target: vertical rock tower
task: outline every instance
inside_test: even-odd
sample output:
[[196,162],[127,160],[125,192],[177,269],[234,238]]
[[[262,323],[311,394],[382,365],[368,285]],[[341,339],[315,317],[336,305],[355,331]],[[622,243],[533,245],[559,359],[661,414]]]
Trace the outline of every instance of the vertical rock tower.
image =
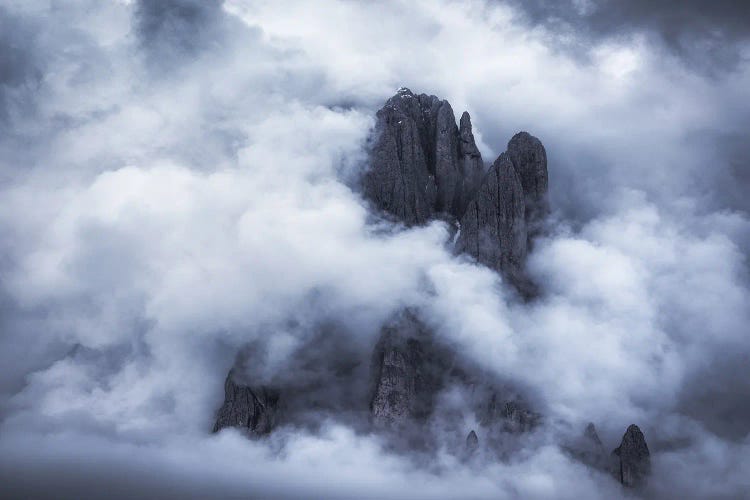
[[625,487],[637,487],[643,485],[650,474],[651,470],[650,453],[644,436],[638,425],[630,425],[623,436],[620,446],[613,451],[613,455],[617,457],[617,461],[619,466],[615,472],[617,478]]
[[544,219],[549,211],[547,196],[548,181],[546,152],[541,142],[526,132],[517,133],[509,142],[507,151],[499,156],[487,172],[474,139],[470,115],[464,111],[457,127],[452,108],[447,101],[424,94],[417,95],[403,87],[378,111],[371,157],[371,166],[364,179],[363,193],[378,209],[408,226],[423,224],[438,217],[458,222],[460,232],[456,244],[456,249],[471,255],[479,262],[500,272],[524,293],[529,289],[523,278],[524,261],[532,238],[540,233]]

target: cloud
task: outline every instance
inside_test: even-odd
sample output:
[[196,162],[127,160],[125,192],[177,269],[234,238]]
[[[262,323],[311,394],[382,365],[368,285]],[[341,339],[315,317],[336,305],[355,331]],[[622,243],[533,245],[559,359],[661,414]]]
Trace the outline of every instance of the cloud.
[[14,15],[5,8],[0,8],[0,83],[0,129],[7,133],[6,124],[16,116],[29,111],[33,108],[33,93],[41,78],[40,61],[37,44],[38,42],[33,23],[21,16]]
[[585,45],[588,39],[599,40],[644,35],[652,36],[666,48],[668,52],[683,60],[695,68],[713,73],[735,70],[745,58],[741,45],[746,44],[750,38],[748,26],[750,11],[743,2],[728,0],[715,2],[709,7],[703,2],[693,0],[682,2],[677,7],[673,2],[665,1],[573,0],[562,2],[552,2],[544,0],[534,0],[529,2],[509,2],[523,12],[525,17],[530,23],[544,25],[552,31],[569,38],[584,38],[577,43]]
[[[0,243],[0,441],[5,471],[19,495],[50,496],[43,484],[72,496],[98,489],[163,496],[362,496],[556,498],[618,497],[613,481],[572,461],[555,444],[593,419],[608,448],[614,448],[628,423],[641,424],[653,453],[656,472],[648,494],[729,497],[747,488],[741,472],[748,459],[749,389],[740,369],[750,353],[745,334],[750,312],[746,255],[750,239],[745,196],[748,67],[740,56],[729,71],[710,77],[681,58],[667,57],[649,36],[616,37],[596,5],[579,3],[582,15],[599,22],[581,36],[585,60],[550,44],[550,32],[519,22],[519,6],[477,1],[429,3],[275,2],[95,2],[80,0],[55,9],[43,1],[15,2],[2,10],[0,103],[6,132],[0,136],[0,227],[5,236]],[[447,98],[456,111],[469,110],[485,161],[492,161],[515,131],[526,129],[543,139],[550,161],[553,231],[536,245],[528,268],[546,292],[538,302],[518,303],[494,273],[452,253],[443,223],[405,230],[374,218],[356,190],[356,178],[366,166],[366,141],[377,107],[401,85]],[[370,352],[385,319],[403,305],[419,306],[443,342],[480,371],[517,384],[545,415],[545,425],[520,445],[520,453],[508,462],[462,464],[453,455],[454,434],[439,441],[435,461],[397,453],[360,427]],[[253,346],[249,375],[297,393],[296,419],[267,441],[251,442],[230,432],[209,436],[224,377],[239,351]],[[698,39],[720,24],[727,53],[746,54],[742,28],[725,20],[723,7],[700,22],[693,15],[671,29],[684,44],[688,26],[701,22]],[[667,30],[660,3],[644,21],[642,3],[618,7],[632,30]],[[563,14],[527,10],[532,22]]]
[[[448,455],[441,454],[436,459],[442,464],[439,471],[421,471],[402,457],[385,454],[376,439],[356,435],[344,427],[329,424],[318,436],[298,433],[276,437],[295,453],[287,455],[275,455],[263,444],[251,442],[230,431],[215,438],[173,442],[160,446],[108,442],[92,436],[69,435],[41,441],[36,437],[21,439],[21,443],[37,442],[44,450],[43,456],[25,453],[19,446],[3,450],[3,471],[22,471],[20,478],[4,474],[12,491],[44,498],[59,495],[70,497],[90,494],[91,489],[111,491],[115,498],[130,497],[134,494],[146,496],[199,498],[207,495],[216,498],[256,497],[359,498],[454,498],[458,496],[473,498],[514,498],[520,495],[526,498],[577,498],[594,488],[616,496],[615,486],[599,474],[588,474],[582,466],[569,461],[557,450],[548,447],[537,454],[509,464],[495,464],[479,470],[466,469]],[[44,482],[35,484],[23,478],[29,467],[34,475],[41,470]],[[583,474],[576,484],[564,487],[566,474]],[[141,457],[133,463],[132,455]]]

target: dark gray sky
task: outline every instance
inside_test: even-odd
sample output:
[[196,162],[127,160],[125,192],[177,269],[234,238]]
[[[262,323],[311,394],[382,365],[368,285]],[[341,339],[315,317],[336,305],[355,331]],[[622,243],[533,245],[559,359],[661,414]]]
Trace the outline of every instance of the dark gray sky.
[[542,0],[518,1],[512,0],[512,4],[521,11],[528,22],[534,25],[543,25],[555,33],[569,35],[578,40],[584,52],[588,45],[610,39],[625,38],[635,35],[645,35],[667,52],[680,59],[694,70],[702,70],[718,75],[724,72],[736,70],[747,59],[740,46],[750,38],[750,6],[742,0],[721,0],[708,3],[701,0],[688,0],[677,2],[666,0],[571,0],[556,1]]
[[[175,496],[218,497],[617,498],[614,482],[571,461],[555,445],[563,430],[595,421],[607,448],[614,448],[628,424],[639,423],[652,449],[655,472],[647,497],[738,498],[750,489],[750,386],[745,373],[750,356],[748,283],[750,148],[750,23],[746,2],[444,1],[428,2],[121,0],[8,0],[0,5],[0,380],[0,471],[16,497]],[[382,321],[403,304],[421,307],[444,340],[483,371],[516,381],[537,395],[549,421],[512,461],[465,467],[443,452],[426,468],[384,450],[378,438],[353,429],[348,418],[328,416],[315,428],[284,428],[269,442],[250,442],[231,432],[209,435],[225,376],[239,349],[253,344],[263,353],[252,373],[260,380],[295,386],[315,380],[313,395],[345,409],[358,386],[343,386],[332,365],[368,353]],[[469,110],[484,161],[492,162],[515,132],[527,129],[546,144],[555,228],[530,257],[530,271],[545,290],[544,300],[524,305],[509,299],[496,275],[445,251],[446,228],[439,224],[407,231],[373,231],[364,203],[350,185],[365,166],[364,145],[377,108],[401,86],[447,98],[457,113]]]

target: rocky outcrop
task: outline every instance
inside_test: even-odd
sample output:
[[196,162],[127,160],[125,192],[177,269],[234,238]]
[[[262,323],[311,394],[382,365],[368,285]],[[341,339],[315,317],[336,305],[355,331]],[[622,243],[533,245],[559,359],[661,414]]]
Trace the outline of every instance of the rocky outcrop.
[[549,210],[547,195],[548,180],[546,151],[540,141],[526,132],[517,133],[509,142],[507,152],[500,155],[487,172],[475,142],[469,113],[463,112],[457,128],[453,111],[448,102],[425,94],[416,95],[403,87],[378,111],[369,169],[364,177],[364,195],[380,210],[407,225],[418,225],[439,217],[458,222],[460,230],[456,243],[456,250],[473,256],[477,261],[502,273],[525,296],[534,295],[533,287],[524,276],[524,262],[533,237],[539,234]]
[[377,112],[374,142],[371,152],[371,167],[364,177],[364,193],[376,206],[408,225],[421,224],[430,219],[434,213],[438,196],[438,190],[435,175],[435,162],[434,135],[429,132],[434,129],[440,102],[425,95],[416,96],[407,89],[401,89]]
[[524,195],[520,179],[513,166],[508,155],[504,153],[499,156],[485,177],[474,198],[470,203],[461,221],[461,230],[456,246],[458,251],[469,253],[480,262],[505,274],[513,279],[520,279],[526,254],[527,236],[526,232]]
[[370,409],[373,420],[377,425],[386,426],[425,419],[432,410],[434,396],[441,387],[441,371],[436,362],[434,350],[431,348],[429,334],[424,326],[412,311],[403,310],[383,328],[380,340],[376,346],[373,357],[373,388]]
[[230,370],[225,382],[225,397],[224,402],[217,414],[217,418],[213,429],[214,433],[226,427],[238,428],[252,435],[261,435],[269,433],[273,428],[278,407],[279,397],[278,393],[267,388],[254,388],[236,382],[234,371]]
[[627,487],[635,487],[643,485],[651,472],[650,453],[643,434],[637,425],[630,425],[627,429],[623,437],[620,445],[612,452],[613,456],[617,457],[618,466],[615,474],[620,483]]
[[387,101],[385,106],[377,113],[374,144],[371,151],[371,167],[364,177],[364,193],[378,208],[388,213],[408,225],[424,223],[432,217],[437,193],[437,189],[434,176],[428,171],[427,162],[425,127],[422,105],[411,92],[400,92]]
[[571,457],[593,468],[612,475],[624,486],[630,488],[642,486],[646,481],[651,472],[650,453],[643,434],[636,425],[632,425],[627,428],[620,445],[610,454],[606,453],[593,423],[589,423],[582,434],[566,444],[563,448]]
[[[453,111],[448,101],[440,101],[436,111],[435,128],[426,132],[434,138],[434,170],[429,162],[428,169],[434,172],[437,186],[437,197],[434,209],[436,213],[447,213],[457,218],[459,210],[458,204],[461,197],[462,183],[462,177],[460,172],[459,157],[460,138]],[[428,151],[428,162],[431,155],[431,151]]]
[[518,132],[509,142],[507,146],[507,153],[519,177],[524,194],[525,208],[525,219],[529,243],[536,235],[540,234],[544,220],[549,212],[549,207],[547,195],[548,187],[548,176],[546,151],[540,140],[526,132]]
[[460,139],[459,148],[459,161],[460,183],[459,198],[456,206],[457,210],[456,213],[459,218],[462,217],[480,185],[484,176],[485,170],[481,155],[476,145],[472,129],[471,119],[468,112],[464,112],[460,118],[459,135]]
[[460,218],[481,181],[484,168],[480,153],[475,144],[468,112],[462,115],[459,129],[456,125],[454,113],[448,102],[425,94],[415,95],[408,89],[402,88],[378,111],[370,159],[371,165],[364,178],[364,194],[376,207],[408,225],[421,224],[436,216],[448,216],[456,220]]

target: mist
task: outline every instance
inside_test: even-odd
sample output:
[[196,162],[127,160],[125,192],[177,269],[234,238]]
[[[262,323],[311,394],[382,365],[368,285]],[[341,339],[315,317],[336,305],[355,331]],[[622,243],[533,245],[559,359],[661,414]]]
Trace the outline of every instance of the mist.
[[[617,498],[629,495],[612,478],[573,459],[559,444],[594,421],[608,452],[617,446],[627,425],[637,422],[649,441],[653,471],[644,498],[740,498],[750,493],[750,381],[744,373],[750,358],[750,320],[748,184],[750,177],[750,69],[747,30],[737,23],[748,10],[707,12],[695,4],[673,25],[663,21],[664,3],[626,8],[622,23],[605,16],[599,2],[571,2],[591,9],[561,12],[543,2],[452,1],[422,2],[123,0],[4,0],[0,5],[0,322],[0,472],[11,498],[173,497],[194,498]],[[374,211],[359,189],[377,109],[402,86],[448,99],[457,115],[467,109],[484,162],[492,163],[516,132],[526,130],[543,140],[549,163],[550,228],[535,243],[526,267],[541,296],[525,302],[499,274],[451,250],[452,228],[443,220],[412,228],[394,223]],[[405,450],[364,426],[367,394],[368,359],[384,322],[402,308],[416,308],[443,348],[487,377],[522,389],[544,417],[541,426],[514,442],[514,454],[501,460],[485,454],[466,462],[455,454],[466,433],[436,418],[429,432],[438,437],[428,453]],[[249,439],[233,429],[211,434],[228,371],[248,352],[247,377],[298,392],[296,418],[263,439]],[[440,414],[461,413],[468,395],[460,386],[441,394]],[[322,400],[328,409],[310,411],[307,402]]]

